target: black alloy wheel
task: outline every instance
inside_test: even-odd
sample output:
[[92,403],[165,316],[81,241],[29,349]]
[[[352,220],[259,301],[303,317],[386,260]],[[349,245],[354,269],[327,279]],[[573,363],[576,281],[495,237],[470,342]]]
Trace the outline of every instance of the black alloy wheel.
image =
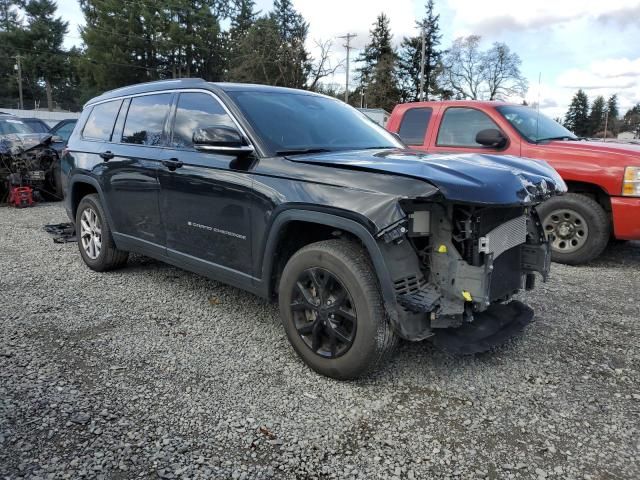
[[330,272],[322,268],[315,267],[304,270],[299,276],[295,285],[293,299],[290,306],[296,330],[306,345],[316,354],[329,359],[337,358],[347,352],[353,344],[355,338],[357,326],[357,315],[351,296],[345,286]]
[[283,325],[287,336],[294,350],[309,367],[322,375],[343,380],[358,378],[373,371],[383,364],[393,351],[397,338],[388,320],[375,270],[365,249],[358,243],[345,239],[329,239],[309,244],[296,251],[287,262],[281,274],[278,286],[279,307]]

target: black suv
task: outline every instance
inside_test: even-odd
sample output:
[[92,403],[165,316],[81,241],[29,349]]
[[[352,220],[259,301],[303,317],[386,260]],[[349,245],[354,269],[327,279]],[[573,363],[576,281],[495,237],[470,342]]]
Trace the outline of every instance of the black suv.
[[80,254],[90,269],[104,271],[124,266],[129,252],[137,252],[272,299],[278,298],[283,324],[293,348],[312,369],[340,380],[359,376],[379,364],[399,338],[416,341],[431,337],[454,352],[471,353],[488,348],[532,320],[532,309],[510,297],[523,288],[533,288],[536,271],[546,278],[549,268],[549,248],[533,206],[567,189],[558,174],[544,162],[486,155],[426,155],[408,150],[398,139],[343,102],[311,92],[257,85],[208,83],[197,78],[136,85],[108,92],[87,103],[70,139],[62,164],[67,212],[76,225]]

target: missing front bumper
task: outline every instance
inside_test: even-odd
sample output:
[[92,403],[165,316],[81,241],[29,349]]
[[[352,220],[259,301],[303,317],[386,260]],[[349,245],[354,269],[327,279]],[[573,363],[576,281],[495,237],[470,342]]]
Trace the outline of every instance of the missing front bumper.
[[504,343],[521,332],[527,325],[533,321],[534,312],[531,308],[519,301],[512,301],[505,304],[492,304],[485,312],[474,313],[474,321],[455,328],[439,329],[435,331],[434,342],[437,346],[450,353],[464,355],[474,354],[484,352]]

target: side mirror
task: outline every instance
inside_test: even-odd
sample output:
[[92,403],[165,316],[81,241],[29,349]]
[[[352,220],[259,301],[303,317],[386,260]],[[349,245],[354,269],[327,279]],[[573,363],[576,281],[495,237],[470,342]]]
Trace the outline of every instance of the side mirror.
[[194,131],[192,138],[192,142],[195,148],[202,151],[221,152],[225,152],[237,154],[247,154],[254,151],[252,146],[246,145],[243,137],[238,130],[232,127],[219,125],[203,128],[199,128]]
[[486,147],[501,148],[505,146],[507,142],[507,139],[501,131],[497,129],[487,129],[479,131],[477,135],[475,140],[475,142]]

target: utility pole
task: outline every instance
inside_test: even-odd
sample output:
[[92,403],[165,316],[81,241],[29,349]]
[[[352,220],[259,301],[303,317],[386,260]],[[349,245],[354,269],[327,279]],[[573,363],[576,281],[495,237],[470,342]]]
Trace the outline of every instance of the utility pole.
[[19,107],[21,110],[24,109],[23,101],[22,78],[21,55],[19,54],[15,57],[17,61],[17,75],[19,94]]
[[425,91],[424,93],[425,77],[425,68],[426,46],[426,38],[425,25],[422,25],[421,32],[421,51],[420,74],[420,81],[419,100],[424,102]]
[[350,64],[350,50],[354,48],[350,46],[351,39],[357,36],[356,34],[347,33],[347,34],[343,36],[339,36],[338,38],[346,40],[346,44],[342,45],[346,48],[346,76],[344,101],[348,104],[349,92],[349,86]]

